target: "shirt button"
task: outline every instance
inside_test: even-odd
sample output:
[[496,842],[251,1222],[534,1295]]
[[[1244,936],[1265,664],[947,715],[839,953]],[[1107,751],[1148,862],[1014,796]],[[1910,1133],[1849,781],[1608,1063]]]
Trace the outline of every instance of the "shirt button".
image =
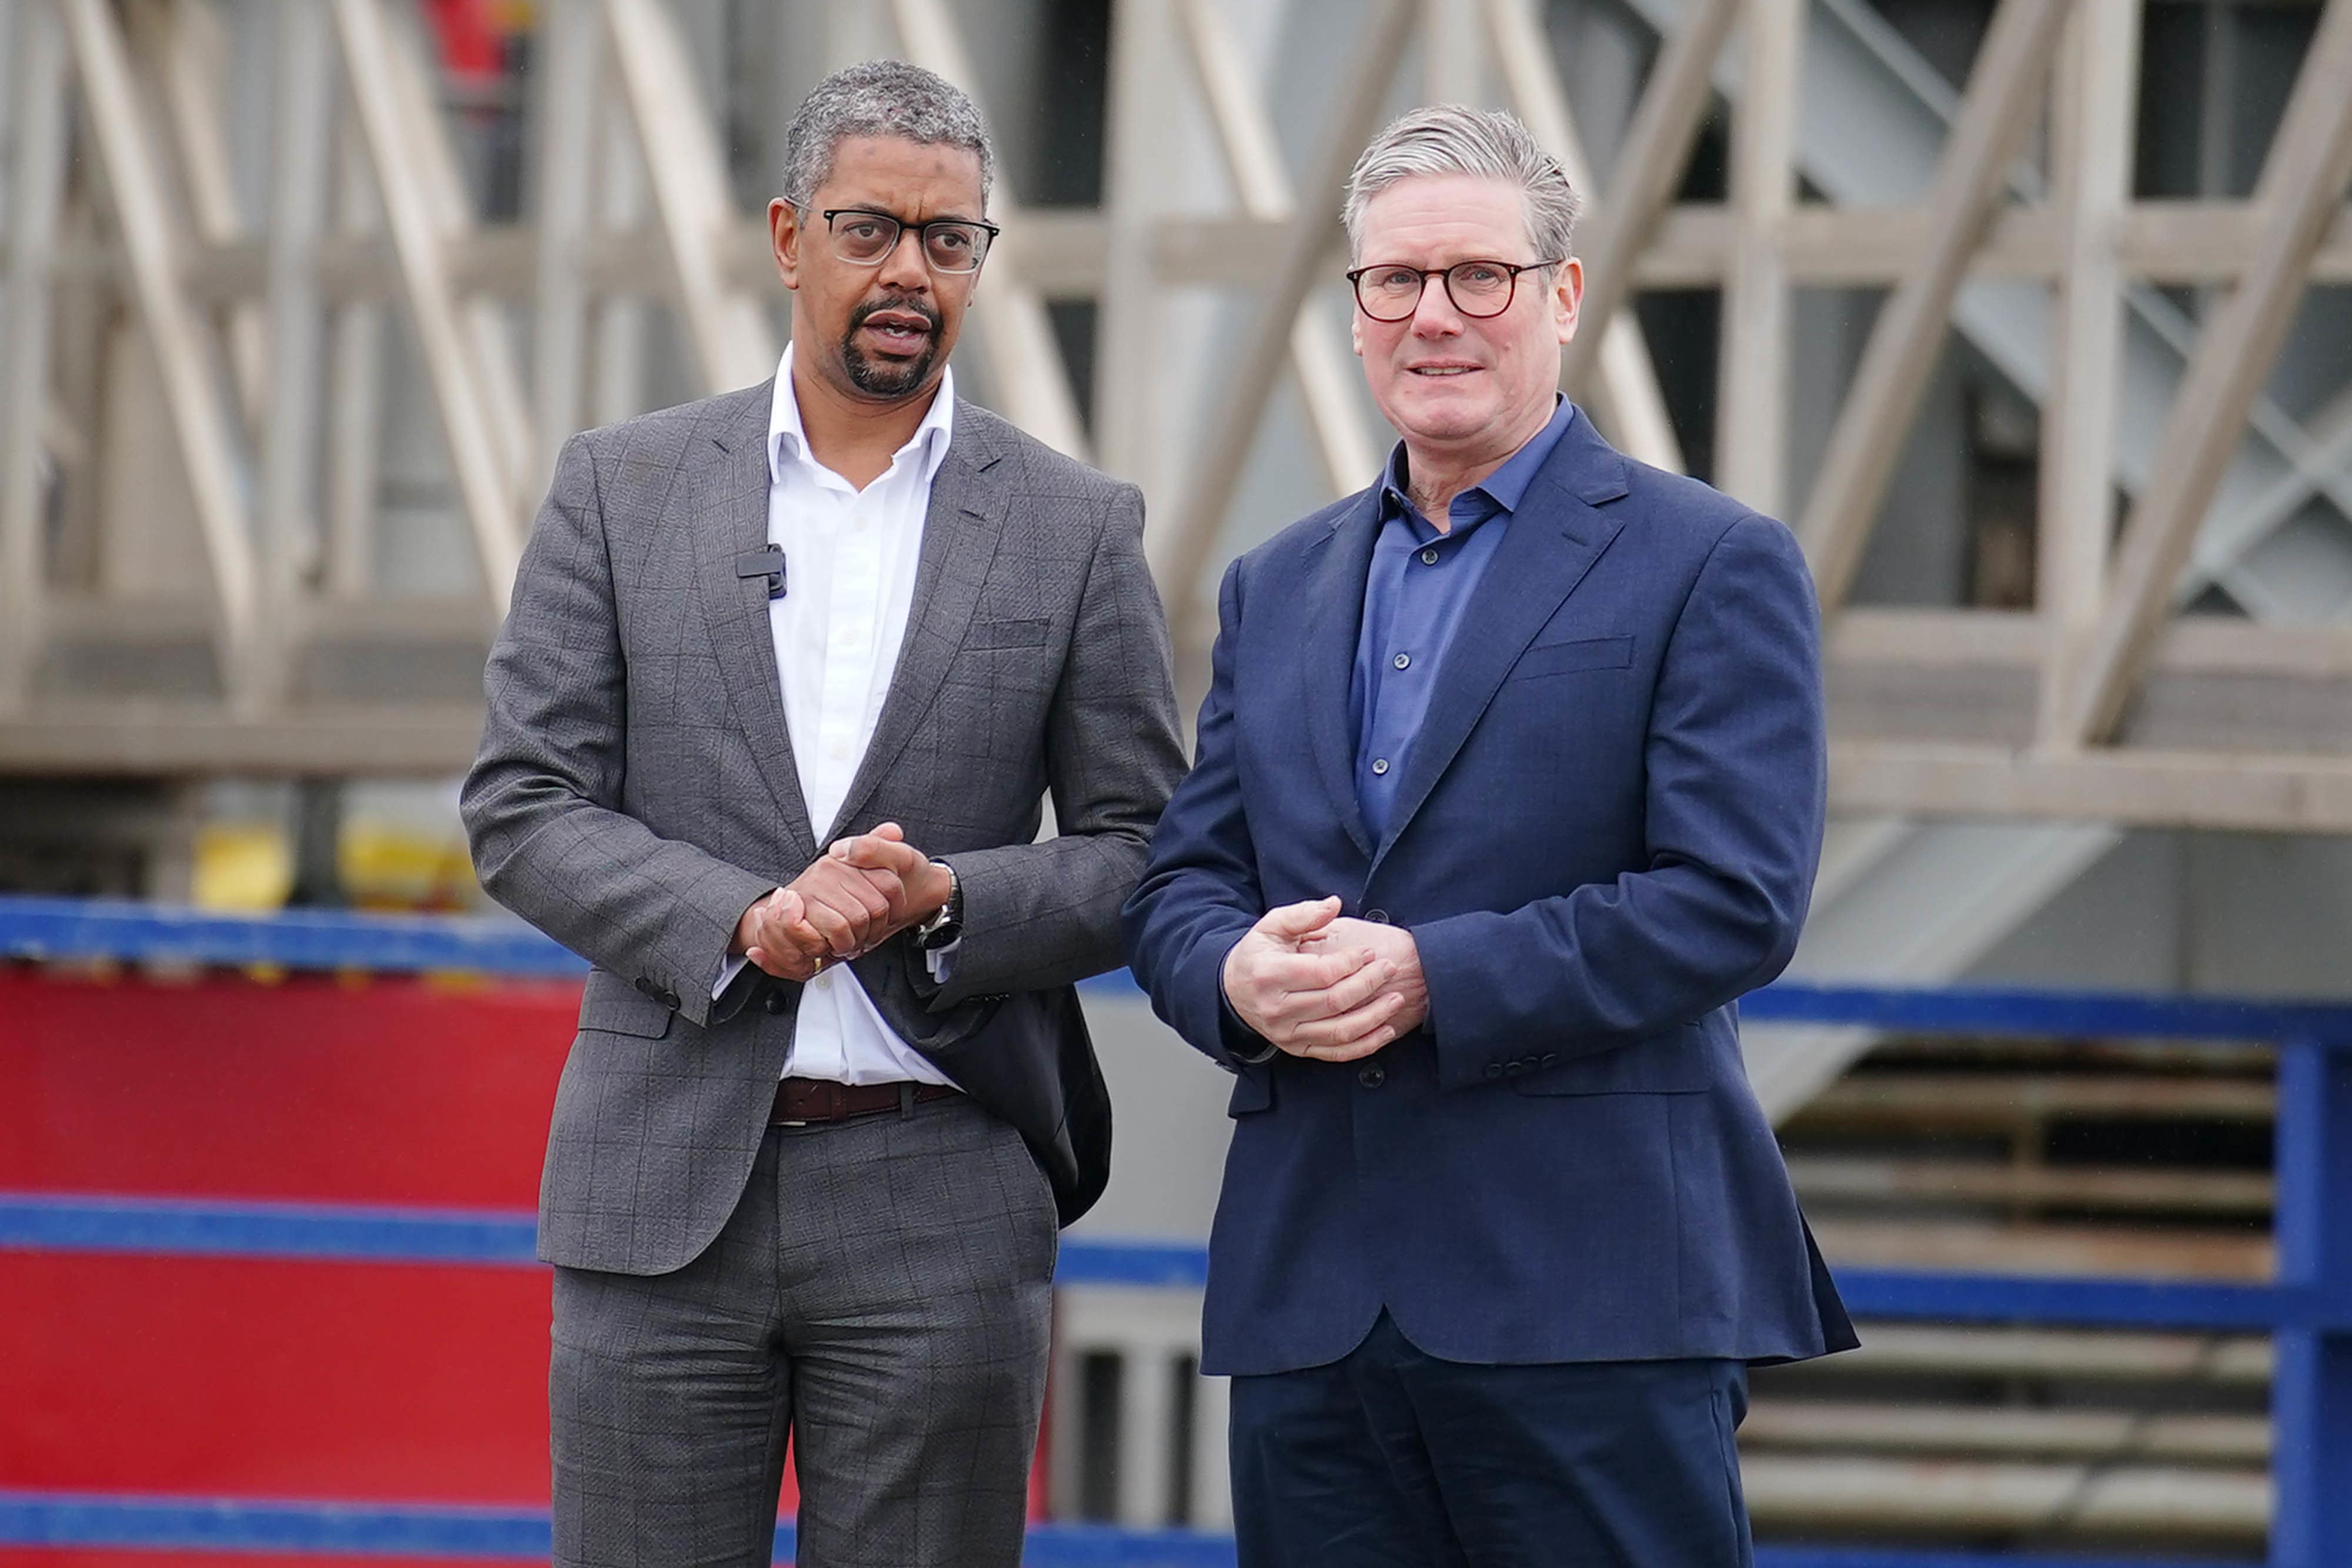
[[1405,653],[1398,653],[1392,662],[1395,668],[1401,671],[1410,668],[1412,661],[1411,655]]
[[848,748],[845,743],[836,743],[831,745],[828,748],[828,755],[837,760],[845,759],[848,754]]
[[1371,771],[1376,776],[1383,776],[1389,771],[1390,764],[1387,758],[1375,758],[1371,764]]
[[1439,553],[1433,546],[1423,549],[1420,553],[1419,558],[1423,564],[1433,565],[1436,563],[1439,558]]

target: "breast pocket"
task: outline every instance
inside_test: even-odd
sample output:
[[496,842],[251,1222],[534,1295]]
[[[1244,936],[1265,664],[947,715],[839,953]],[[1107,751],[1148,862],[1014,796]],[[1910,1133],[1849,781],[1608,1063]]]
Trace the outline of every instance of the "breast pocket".
[[1528,680],[1585,672],[1629,668],[1633,663],[1633,639],[1630,634],[1535,644],[1528,649],[1515,664],[1508,678],[1513,681]]

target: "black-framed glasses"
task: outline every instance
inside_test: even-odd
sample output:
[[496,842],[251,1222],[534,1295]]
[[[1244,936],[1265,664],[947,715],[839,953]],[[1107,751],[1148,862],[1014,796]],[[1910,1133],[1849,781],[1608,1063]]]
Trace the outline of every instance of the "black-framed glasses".
[[1502,315],[1514,301],[1517,278],[1521,273],[1561,265],[1558,259],[1515,265],[1490,259],[1471,259],[1443,268],[1419,268],[1402,264],[1373,264],[1346,272],[1360,309],[1374,321],[1395,322],[1410,319],[1417,309],[1429,277],[1443,277],[1447,295],[1456,310],[1467,318],[1483,319]]
[[937,219],[916,225],[887,213],[867,208],[839,208],[822,211],[835,254],[843,260],[860,266],[878,266],[895,251],[904,232],[911,227],[919,231],[921,254],[932,271],[944,274],[970,274],[979,268],[992,242],[1001,231],[997,226],[980,220]]

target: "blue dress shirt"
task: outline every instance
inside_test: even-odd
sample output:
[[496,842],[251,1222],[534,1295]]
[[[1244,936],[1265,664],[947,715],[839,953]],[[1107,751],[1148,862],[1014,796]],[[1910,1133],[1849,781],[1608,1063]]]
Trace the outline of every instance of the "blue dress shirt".
[[1356,742],[1354,789],[1364,825],[1376,843],[1384,839],[1412,746],[1423,722],[1438,666],[1525,491],[1573,420],[1575,407],[1562,397],[1547,424],[1478,485],[1454,497],[1449,508],[1450,530],[1441,533],[1413,507],[1405,488],[1405,451],[1400,442],[1383,472],[1377,538],[1367,577],[1362,617],[1350,687],[1350,717]]

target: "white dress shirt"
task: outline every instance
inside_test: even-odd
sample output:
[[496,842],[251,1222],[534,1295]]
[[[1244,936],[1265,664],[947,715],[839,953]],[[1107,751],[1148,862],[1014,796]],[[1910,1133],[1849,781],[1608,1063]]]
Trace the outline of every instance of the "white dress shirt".
[[[767,538],[784,551],[787,591],[770,601],[770,628],[802,793],[821,848],[831,841],[844,799],[867,747],[891,682],[909,617],[930,490],[951,438],[954,395],[951,370],[943,373],[929,412],[886,472],[860,491],[811,456],[793,390],[792,348],[788,344],[776,376],[768,439],[771,481]],[[859,1083],[908,1081],[946,1085],[951,1080],[889,1028],[849,966],[834,964],[805,984],[785,1075]],[[733,980],[745,960],[734,957],[723,966],[714,995]]]

